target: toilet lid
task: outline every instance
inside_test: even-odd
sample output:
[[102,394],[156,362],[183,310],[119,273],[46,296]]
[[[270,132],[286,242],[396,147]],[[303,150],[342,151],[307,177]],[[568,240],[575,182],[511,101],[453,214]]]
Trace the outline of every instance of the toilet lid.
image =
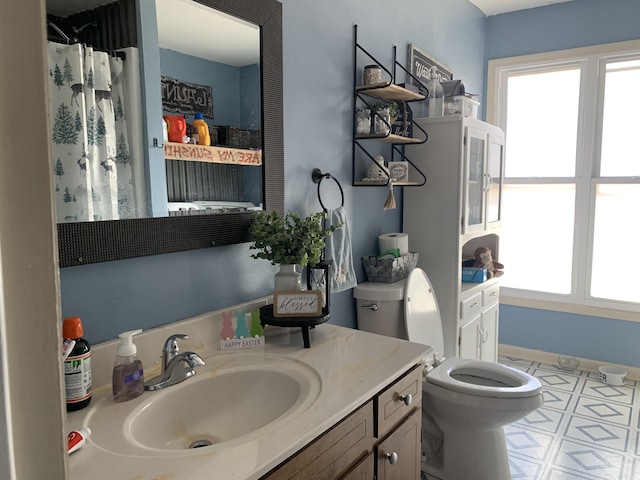
[[405,325],[409,341],[431,346],[434,352],[444,357],[444,341],[442,323],[438,305],[433,288],[425,272],[419,268],[414,268],[409,275],[406,282],[404,302]]
[[458,358],[448,358],[426,376],[426,382],[434,384],[453,391],[479,396],[509,398],[520,398],[538,395],[542,388],[540,382],[534,377],[519,370],[500,364],[486,361]]

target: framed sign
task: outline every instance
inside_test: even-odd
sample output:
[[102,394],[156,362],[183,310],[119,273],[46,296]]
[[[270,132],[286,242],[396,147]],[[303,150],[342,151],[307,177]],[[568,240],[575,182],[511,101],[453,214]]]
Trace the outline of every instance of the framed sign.
[[405,161],[395,161],[388,163],[389,173],[392,180],[398,182],[409,182],[409,162]]
[[273,317],[318,317],[322,315],[322,292],[318,290],[309,290],[307,291],[280,291],[274,292]]
[[204,117],[213,118],[213,110],[212,87],[194,84],[169,77],[163,76],[161,78],[162,105],[164,110],[182,114],[189,114],[202,113]]
[[391,126],[391,133],[397,135],[405,137],[412,137],[413,133],[413,114],[411,108],[407,102],[398,102],[398,114],[395,121]]
[[[448,81],[453,79],[453,71],[447,66],[422,50],[413,44],[408,44],[408,54],[407,63],[409,72],[426,86],[430,77],[430,70],[434,65],[441,81]],[[412,76],[407,76],[408,83],[413,85],[420,86]],[[420,87],[420,93],[425,94],[424,90]]]

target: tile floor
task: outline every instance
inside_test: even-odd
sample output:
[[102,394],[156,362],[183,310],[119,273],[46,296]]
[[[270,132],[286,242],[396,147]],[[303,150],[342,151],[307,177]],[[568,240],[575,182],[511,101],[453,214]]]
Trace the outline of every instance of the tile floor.
[[556,365],[502,356],[499,361],[533,375],[542,383],[545,403],[541,408],[519,421],[504,428],[513,480],[631,480],[640,479],[640,401],[637,382],[628,379],[624,386],[614,387],[600,382],[597,373],[579,370],[569,372],[561,370]]

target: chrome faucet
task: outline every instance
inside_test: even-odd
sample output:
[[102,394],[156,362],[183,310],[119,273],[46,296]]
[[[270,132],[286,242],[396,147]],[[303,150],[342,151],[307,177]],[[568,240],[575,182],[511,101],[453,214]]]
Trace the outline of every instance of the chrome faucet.
[[176,335],[171,335],[165,342],[162,353],[162,357],[161,374],[145,383],[144,388],[150,391],[157,390],[171,386],[181,382],[196,374],[194,368],[206,364],[197,353],[190,351],[180,353],[177,343],[177,339],[187,339],[188,335],[178,334]]

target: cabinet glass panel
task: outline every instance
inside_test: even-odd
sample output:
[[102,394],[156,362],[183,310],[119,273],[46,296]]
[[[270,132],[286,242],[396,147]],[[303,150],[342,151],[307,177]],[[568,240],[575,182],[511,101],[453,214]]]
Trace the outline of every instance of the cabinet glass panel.
[[483,222],[484,200],[484,162],[485,142],[484,138],[479,138],[470,133],[468,137],[468,158],[467,195],[467,226],[471,227],[476,226],[482,226]]
[[494,140],[490,140],[489,145],[488,154],[487,171],[489,183],[487,191],[486,220],[488,225],[500,222],[501,216],[501,202],[503,175],[503,153],[504,147],[502,143],[499,143]]

